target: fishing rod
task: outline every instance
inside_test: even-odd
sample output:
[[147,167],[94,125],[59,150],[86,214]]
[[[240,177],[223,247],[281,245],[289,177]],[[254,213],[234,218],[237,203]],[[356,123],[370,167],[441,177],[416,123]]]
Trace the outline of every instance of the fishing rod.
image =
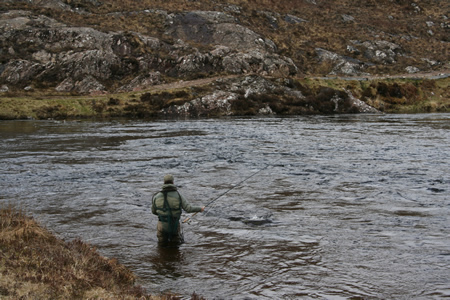
[[[219,196],[207,203],[205,206],[206,207],[208,206],[232,190],[239,186],[246,181],[257,174],[266,169],[271,165],[268,164],[263,168],[254,173],[248,177],[241,181],[237,184],[223,193]],[[192,216],[185,219],[182,223],[186,223],[187,222],[197,214],[199,212],[197,212],[192,215]]]

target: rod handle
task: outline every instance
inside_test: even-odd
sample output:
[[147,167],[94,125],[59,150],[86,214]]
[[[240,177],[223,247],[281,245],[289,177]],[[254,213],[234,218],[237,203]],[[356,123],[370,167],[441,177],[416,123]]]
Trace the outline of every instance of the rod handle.
[[195,212],[193,215],[185,219],[182,223],[186,223],[188,221],[198,213],[199,212]]

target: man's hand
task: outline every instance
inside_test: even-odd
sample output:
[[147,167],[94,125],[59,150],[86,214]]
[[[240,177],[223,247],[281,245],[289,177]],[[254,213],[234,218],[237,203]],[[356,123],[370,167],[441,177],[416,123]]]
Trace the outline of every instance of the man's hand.
[[201,212],[204,212],[205,207],[204,205],[201,209]]

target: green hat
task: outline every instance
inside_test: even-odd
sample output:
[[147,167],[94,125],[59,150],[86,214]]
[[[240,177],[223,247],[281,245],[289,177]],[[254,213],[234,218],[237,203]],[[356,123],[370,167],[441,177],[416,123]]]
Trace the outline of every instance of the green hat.
[[174,178],[173,175],[169,174],[168,174],[164,176],[164,182],[165,184],[172,183],[174,182]]

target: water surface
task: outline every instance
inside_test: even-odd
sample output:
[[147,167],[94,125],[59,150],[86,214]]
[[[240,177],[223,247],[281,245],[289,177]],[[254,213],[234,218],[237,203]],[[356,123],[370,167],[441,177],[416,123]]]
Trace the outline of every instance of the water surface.
[[[208,120],[94,122],[0,121],[0,169],[0,203],[15,203],[32,214],[47,227],[67,240],[78,237],[96,246],[103,255],[117,258],[140,277],[139,283],[154,293],[172,291],[188,297],[194,292],[209,299],[345,299],[352,298],[385,299],[413,298],[436,299],[450,296],[450,192],[450,114],[422,114],[418,115],[356,115],[277,118],[233,118]],[[183,194],[195,205],[203,205],[224,194],[183,227],[186,241],[179,249],[161,249],[157,247],[155,228],[157,220],[150,212],[150,197],[160,189],[164,173],[172,173]]]

